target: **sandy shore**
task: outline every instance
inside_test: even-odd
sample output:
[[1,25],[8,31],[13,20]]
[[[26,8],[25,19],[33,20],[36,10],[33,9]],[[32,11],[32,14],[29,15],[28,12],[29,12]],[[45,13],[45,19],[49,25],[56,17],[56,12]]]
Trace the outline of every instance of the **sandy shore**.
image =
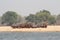
[[49,26],[46,28],[22,28],[16,29],[18,28],[14,29],[9,26],[0,26],[0,32],[7,31],[16,32],[14,31],[21,32],[60,32],[60,25],[56,26],[57,25],[53,26]]

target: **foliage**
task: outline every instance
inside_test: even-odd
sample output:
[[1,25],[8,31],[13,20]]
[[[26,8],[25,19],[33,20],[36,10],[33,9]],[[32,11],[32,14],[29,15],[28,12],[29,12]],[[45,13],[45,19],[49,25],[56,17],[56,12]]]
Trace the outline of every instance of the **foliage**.
[[56,20],[56,24],[60,25],[60,14],[58,14]]
[[52,16],[54,15],[50,15],[52,14],[48,11],[46,10],[42,10],[44,11],[37,12],[35,15],[31,14],[25,18],[27,19],[25,20],[28,20],[28,22],[40,23],[43,22],[48,21],[49,24],[54,24],[56,22],[55,17]]
[[[23,18],[15,12],[11,11],[8,11],[4,14],[3,15],[0,20],[3,21],[0,23],[4,24],[11,25],[15,23],[25,22],[27,19],[27,22],[37,23],[35,24],[40,23],[47,21],[49,25],[57,23],[59,24],[60,20],[60,13],[59,16],[58,14],[56,18],[53,14],[52,16],[51,13],[47,10],[41,10],[35,14],[29,14],[31,15],[24,17],[26,18]],[[25,21],[25,19],[26,19],[26,20]]]
[[55,17],[51,15],[50,17],[49,15],[48,21],[50,25],[53,24],[57,23],[56,22],[56,21]]
[[17,20],[17,16],[18,16],[16,12],[11,11],[7,11],[4,15],[3,13],[2,20],[2,24],[7,23],[5,24],[12,25],[14,22],[15,24]]

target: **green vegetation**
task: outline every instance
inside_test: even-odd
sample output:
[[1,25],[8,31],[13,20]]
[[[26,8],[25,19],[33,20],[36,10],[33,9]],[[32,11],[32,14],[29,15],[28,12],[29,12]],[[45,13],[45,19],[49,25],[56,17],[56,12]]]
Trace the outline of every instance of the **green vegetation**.
[[30,22],[39,23],[43,23],[41,22],[47,21],[49,25],[50,24],[54,24],[56,21],[54,16],[50,14],[52,13],[48,12],[50,11],[45,10],[38,12],[34,15],[32,14],[30,14],[30,15],[26,17],[26,21],[27,20]]
[[60,26],[60,13],[58,16],[57,14],[56,20],[56,24],[59,24]]
[[17,22],[17,18],[18,16],[16,12],[11,11],[7,11],[4,15],[3,13],[2,20],[2,24],[4,24],[4,23],[8,25],[12,25],[12,24]]
[[53,25],[58,24],[60,25],[60,14],[56,15],[58,16],[51,15],[51,13],[47,10],[41,10],[38,12],[35,13],[37,14],[31,14],[28,16],[24,17],[24,18],[19,15],[15,12],[11,11],[8,11],[1,16],[3,17],[0,17],[0,23],[3,24],[11,25],[16,23],[25,22],[23,21],[28,22],[37,23],[35,24],[40,23],[47,21],[49,25]]

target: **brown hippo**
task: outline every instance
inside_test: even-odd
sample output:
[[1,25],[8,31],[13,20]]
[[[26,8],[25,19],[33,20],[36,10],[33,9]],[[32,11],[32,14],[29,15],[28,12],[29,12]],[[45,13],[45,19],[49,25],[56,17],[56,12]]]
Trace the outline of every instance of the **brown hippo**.
[[21,24],[14,24],[10,27],[15,28],[19,28],[23,25]]
[[10,27],[15,28],[47,28],[47,24],[45,23],[41,24],[37,24],[27,23],[22,23],[17,25],[13,25]]
[[39,26],[42,28],[47,28],[47,23],[45,22],[41,25]]
[[18,28],[18,25],[13,25],[10,27],[14,28]]
[[45,23],[41,23],[43,24],[37,24],[37,28],[47,28],[47,24]]

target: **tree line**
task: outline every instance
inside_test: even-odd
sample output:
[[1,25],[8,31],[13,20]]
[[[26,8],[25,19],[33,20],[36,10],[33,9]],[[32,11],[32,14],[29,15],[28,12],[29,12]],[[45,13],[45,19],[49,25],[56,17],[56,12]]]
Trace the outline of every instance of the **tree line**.
[[49,12],[51,11],[45,10],[39,10],[41,11],[34,13],[36,14],[29,14],[28,16],[24,17],[23,17],[15,12],[13,11],[8,11],[3,14],[0,18],[0,24],[5,25],[10,25],[18,23],[27,22],[35,23],[36,24],[41,23],[47,21],[48,23],[48,25],[60,25],[60,14],[56,15],[53,15]]

